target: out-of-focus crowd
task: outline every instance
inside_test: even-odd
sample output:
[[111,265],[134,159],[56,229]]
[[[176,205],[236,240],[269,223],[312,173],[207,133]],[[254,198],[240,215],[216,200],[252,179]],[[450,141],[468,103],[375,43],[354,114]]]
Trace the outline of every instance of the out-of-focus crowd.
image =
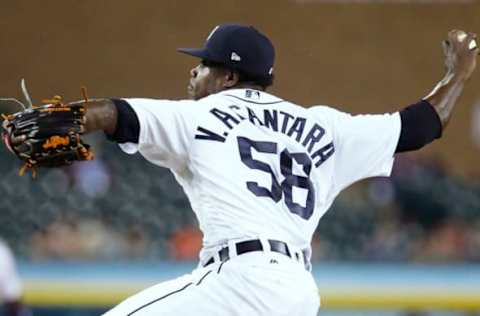
[[[0,228],[0,234],[20,256],[30,260],[72,260],[153,259],[195,260],[201,245],[201,237],[194,215],[182,190],[169,171],[151,165],[138,155],[130,156],[123,153],[113,144],[104,141],[102,136],[94,135],[87,142],[93,143],[96,149],[96,158],[93,162],[78,163],[63,169],[41,170],[36,180],[29,176],[19,177],[17,171],[20,163],[2,148],[0,152],[0,171],[3,176],[0,182]],[[371,179],[354,185],[341,194],[320,223],[313,242],[313,262],[331,260],[453,262],[480,262],[480,182],[472,178],[457,178],[449,174],[440,161],[433,159],[414,159],[406,154],[397,157],[393,177]]]
[[316,259],[380,261],[444,263],[467,262],[480,262],[480,256],[480,181],[473,178],[460,178],[449,175],[442,162],[435,158],[414,159],[407,155],[398,155],[391,178],[374,178],[353,186],[339,197],[333,207],[320,222],[314,244]]

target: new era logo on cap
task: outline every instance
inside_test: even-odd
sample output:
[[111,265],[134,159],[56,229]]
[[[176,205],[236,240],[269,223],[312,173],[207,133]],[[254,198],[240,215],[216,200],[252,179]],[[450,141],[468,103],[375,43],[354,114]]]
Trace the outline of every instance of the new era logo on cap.
[[231,60],[234,61],[241,61],[241,58],[237,53],[233,52],[231,54]]

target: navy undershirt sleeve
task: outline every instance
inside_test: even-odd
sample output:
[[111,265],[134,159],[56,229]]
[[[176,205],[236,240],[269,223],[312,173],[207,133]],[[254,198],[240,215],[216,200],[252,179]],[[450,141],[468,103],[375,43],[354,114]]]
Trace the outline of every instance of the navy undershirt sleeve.
[[400,111],[401,123],[401,132],[395,153],[415,150],[419,149],[435,140],[436,139],[441,137],[442,133],[442,124],[436,111],[428,101],[422,100],[419,102],[409,106]]
[[106,134],[108,139],[115,142],[120,143],[138,143],[139,139],[140,131],[140,125],[138,117],[135,112],[127,101],[120,99],[111,99],[115,106],[117,110],[117,121],[115,133],[112,135]]

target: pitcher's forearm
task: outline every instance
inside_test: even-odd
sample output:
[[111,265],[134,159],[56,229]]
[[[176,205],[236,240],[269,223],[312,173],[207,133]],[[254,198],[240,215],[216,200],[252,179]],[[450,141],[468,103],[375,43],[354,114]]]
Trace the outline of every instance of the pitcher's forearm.
[[108,134],[113,135],[116,129],[117,119],[117,110],[112,100],[108,99],[93,99],[88,101],[86,114],[85,133],[87,133],[99,130],[103,131]]
[[461,76],[452,73],[448,73],[435,87],[429,95],[423,99],[427,101],[433,106],[437,113],[441,121],[443,127],[444,129],[447,125],[451,116],[456,103],[463,90],[466,80]]
[[456,103],[462,92],[465,84],[472,74],[476,67],[476,60],[479,50],[475,41],[476,37],[476,33],[469,33],[459,30],[453,30],[448,33],[448,39],[442,42],[445,56],[445,66],[447,70],[444,78],[440,81],[429,95],[423,99],[427,101],[434,107],[441,121],[443,129],[447,125],[451,116]]

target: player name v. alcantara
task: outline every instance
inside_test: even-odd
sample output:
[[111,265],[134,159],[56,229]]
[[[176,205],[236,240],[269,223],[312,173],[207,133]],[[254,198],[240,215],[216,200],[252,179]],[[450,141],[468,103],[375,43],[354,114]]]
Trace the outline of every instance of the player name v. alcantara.
[[213,108],[209,111],[226,126],[228,130],[217,132],[211,130],[201,126],[197,127],[197,132],[195,139],[223,142],[225,142],[229,130],[232,130],[243,121],[247,120],[252,124],[264,127],[277,132],[287,135],[306,148],[312,161],[316,161],[314,167],[318,167],[324,162],[334,153],[334,146],[332,141],[322,145],[320,142],[325,134],[325,129],[316,123],[308,124],[310,128],[306,130],[307,118],[296,116],[280,110],[266,109],[255,111],[249,107],[245,107],[246,113],[237,105],[231,105],[228,112],[217,108]]

